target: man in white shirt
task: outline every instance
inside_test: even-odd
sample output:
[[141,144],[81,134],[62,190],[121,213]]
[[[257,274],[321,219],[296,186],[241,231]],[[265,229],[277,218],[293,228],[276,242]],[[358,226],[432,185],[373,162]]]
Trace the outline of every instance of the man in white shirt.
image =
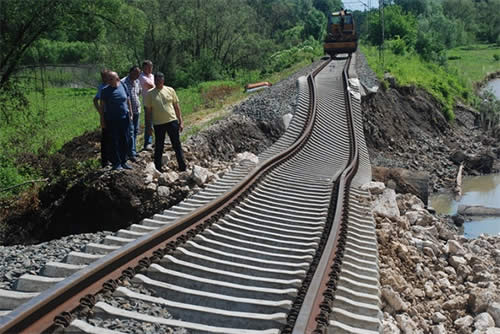
[[[141,86],[142,90],[142,94],[143,102],[144,103],[147,92],[151,89],[155,87],[154,76],[152,73],[153,67],[153,63],[149,60],[144,60],[142,66],[142,71],[139,77],[139,82]],[[144,150],[152,151],[152,138],[151,134],[145,131],[144,136]],[[145,114],[145,129],[148,129],[152,127],[152,120],[148,118],[147,112],[143,114]]]

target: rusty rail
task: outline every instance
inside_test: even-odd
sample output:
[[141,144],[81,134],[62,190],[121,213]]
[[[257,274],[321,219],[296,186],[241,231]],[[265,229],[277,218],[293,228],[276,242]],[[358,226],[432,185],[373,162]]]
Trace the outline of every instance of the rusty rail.
[[350,64],[350,56],[344,65],[343,74],[344,86],[346,105],[346,111],[348,114],[349,129],[351,140],[349,163],[337,181],[335,187],[337,191],[332,194],[332,206],[327,219],[333,219],[330,233],[324,251],[311,282],[307,293],[304,298],[304,302],[298,315],[292,333],[294,334],[325,333],[328,326],[328,318],[334,297],[336,282],[339,273],[343,255],[347,230],[347,215],[349,207],[349,186],[351,181],[355,175],[359,164],[359,157],[358,146],[355,134],[354,123],[351,106],[351,98],[348,87],[348,72]]

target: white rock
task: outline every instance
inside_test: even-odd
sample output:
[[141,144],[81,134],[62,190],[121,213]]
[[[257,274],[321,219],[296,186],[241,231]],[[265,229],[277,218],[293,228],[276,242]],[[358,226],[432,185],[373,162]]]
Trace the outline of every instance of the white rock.
[[166,176],[168,181],[171,183],[175,183],[179,178],[179,174],[178,173],[174,171],[169,171]]
[[443,324],[438,324],[440,325],[436,325],[432,326],[432,334],[446,334],[447,332]]
[[240,163],[245,160],[248,160],[255,164],[258,164],[259,160],[257,156],[254,154],[250,152],[242,152],[244,153],[239,153],[237,154],[235,159],[237,163]]
[[371,194],[375,195],[382,194],[385,188],[386,188],[384,183],[382,182],[378,182],[372,181],[361,186],[361,189],[370,191]]
[[403,314],[399,314],[395,316],[397,322],[399,326],[403,333],[408,334],[412,333],[412,334],[416,332],[417,327],[414,321],[410,318],[408,314],[404,313]]
[[491,315],[486,312],[485,312],[478,314],[474,319],[474,325],[475,329],[484,330],[491,327],[495,327],[495,322]]
[[438,281],[441,288],[442,289],[449,289],[451,288],[451,284],[449,280],[447,279],[449,278],[440,278],[442,279],[438,279],[440,280]]
[[160,186],[157,188],[157,192],[159,196],[166,197],[170,195],[170,189],[168,187],[164,186]]
[[487,312],[491,315],[495,322],[496,326],[500,328],[500,303],[498,302],[494,302],[490,303],[487,309]]
[[383,321],[383,334],[400,334],[401,332],[394,318],[387,313],[386,312]]
[[282,119],[283,123],[285,127],[285,129],[287,129],[293,117],[294,116],[290,113],[288,113],[284,115],[283,114]]
[[207,180],[208,176],[208,169],[204,168],[200,166],[195,165],[193,168],[192,172],[191,177],[195,183],[199,186],[203,185]]
[[442,323],[442,322],[446,321],[447,318],[440,312],[437,312],[433,314],[432,319],[433,323],[438,324]]
[[434,289],[433,291],[434,283],[432,281],[428,281],[424,284],[424,288],[425,294],[427,297],[432,298],[434,295]]
[[410,224],[410,225],[414,225],[416,222],[419,216],[418,212],[416,211],[407,211],[405,214]]
[[387,287],[382,288],[382,296],[387,302],[396,312],[403,311],[407,311],[408,309],[408,305],[401,298],[399,294],[400,293],[395,292],[390,286],[385,286]]
[[[434,218],[427,210],[423,209],[417,211],[419,215],[415,223],[416,225],[423,226],[428,226],[432,224],[434,219]],[[437,235],[437,231],[436,229],[436,233]]]
[[396,194],[394,190],[386,188],[381,195],[377,196],[377,197],[372,203],[372,209],[373,213],[379,214],[379,215],[395,219],[401,216],[400,214],[396,199]]
[[158,186],[154,183],[149,183],[151,184],[148,184],[146,188],[151,191],[154,192],[156,191],[157,187]]
[[153,175],[151,174],[146,174],[145,181],[144,180],[145,185],[147,185],[153,182]]
[[463,328],[465,329],[470,328],[474,321],[474,319],[472,316],[468,315],[465,316],[454,321],[455,326],[460,327],[458,328]]
[[146,174],[154,176],[152,177],[154,178],[158,178],[161,174],[161,172],[157,170],[153,162],[151,162],[147,164],[144,170]]
[[453,266],[456,270],[457,269],[461,266],[463,266],[467,265],[467,262],[464,257],[458,256],[451,256],[448,260],[448,261],[452,267]]
[[449,240],[447,244],[448,248],[448,253],[449,251],[450,255],[456,255],[461,256],[465,255],[465,251],[463,247],[457,241],[453,240]]

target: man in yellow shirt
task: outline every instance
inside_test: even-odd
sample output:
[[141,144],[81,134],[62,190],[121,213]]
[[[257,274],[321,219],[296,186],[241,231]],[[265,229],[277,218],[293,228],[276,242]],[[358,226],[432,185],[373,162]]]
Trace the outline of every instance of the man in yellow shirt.
[[[177,157],[178,166],[180,171],[186,171],[186,166],[184,159],[179,135],[183,128],[183,122],[178,98],[174,89],[164,85],[164,73],[158,72],[154,75],[155,88],[150,89],[146,95],[144,101],[146,112],[146,117],[151,120],[154,128],[155,136],[155,142],[154,161],[156,169],[161,171],[162,163],[162,159],[165,137],[167,132]],[[152,128],[148,126],[147,131],[151,136]]]

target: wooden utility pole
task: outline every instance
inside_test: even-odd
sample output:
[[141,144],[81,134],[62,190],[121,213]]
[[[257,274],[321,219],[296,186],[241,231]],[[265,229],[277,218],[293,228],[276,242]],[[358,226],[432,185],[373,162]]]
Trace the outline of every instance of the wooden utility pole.
[[379,47],[379,63],[380,63],[382,67],[382,71],[385,72],[384,55],[384,39],[385,41],[384,32],[385,23],[384,18],[384,0],[379,0],[379,16],[381,28],[381,43]]

